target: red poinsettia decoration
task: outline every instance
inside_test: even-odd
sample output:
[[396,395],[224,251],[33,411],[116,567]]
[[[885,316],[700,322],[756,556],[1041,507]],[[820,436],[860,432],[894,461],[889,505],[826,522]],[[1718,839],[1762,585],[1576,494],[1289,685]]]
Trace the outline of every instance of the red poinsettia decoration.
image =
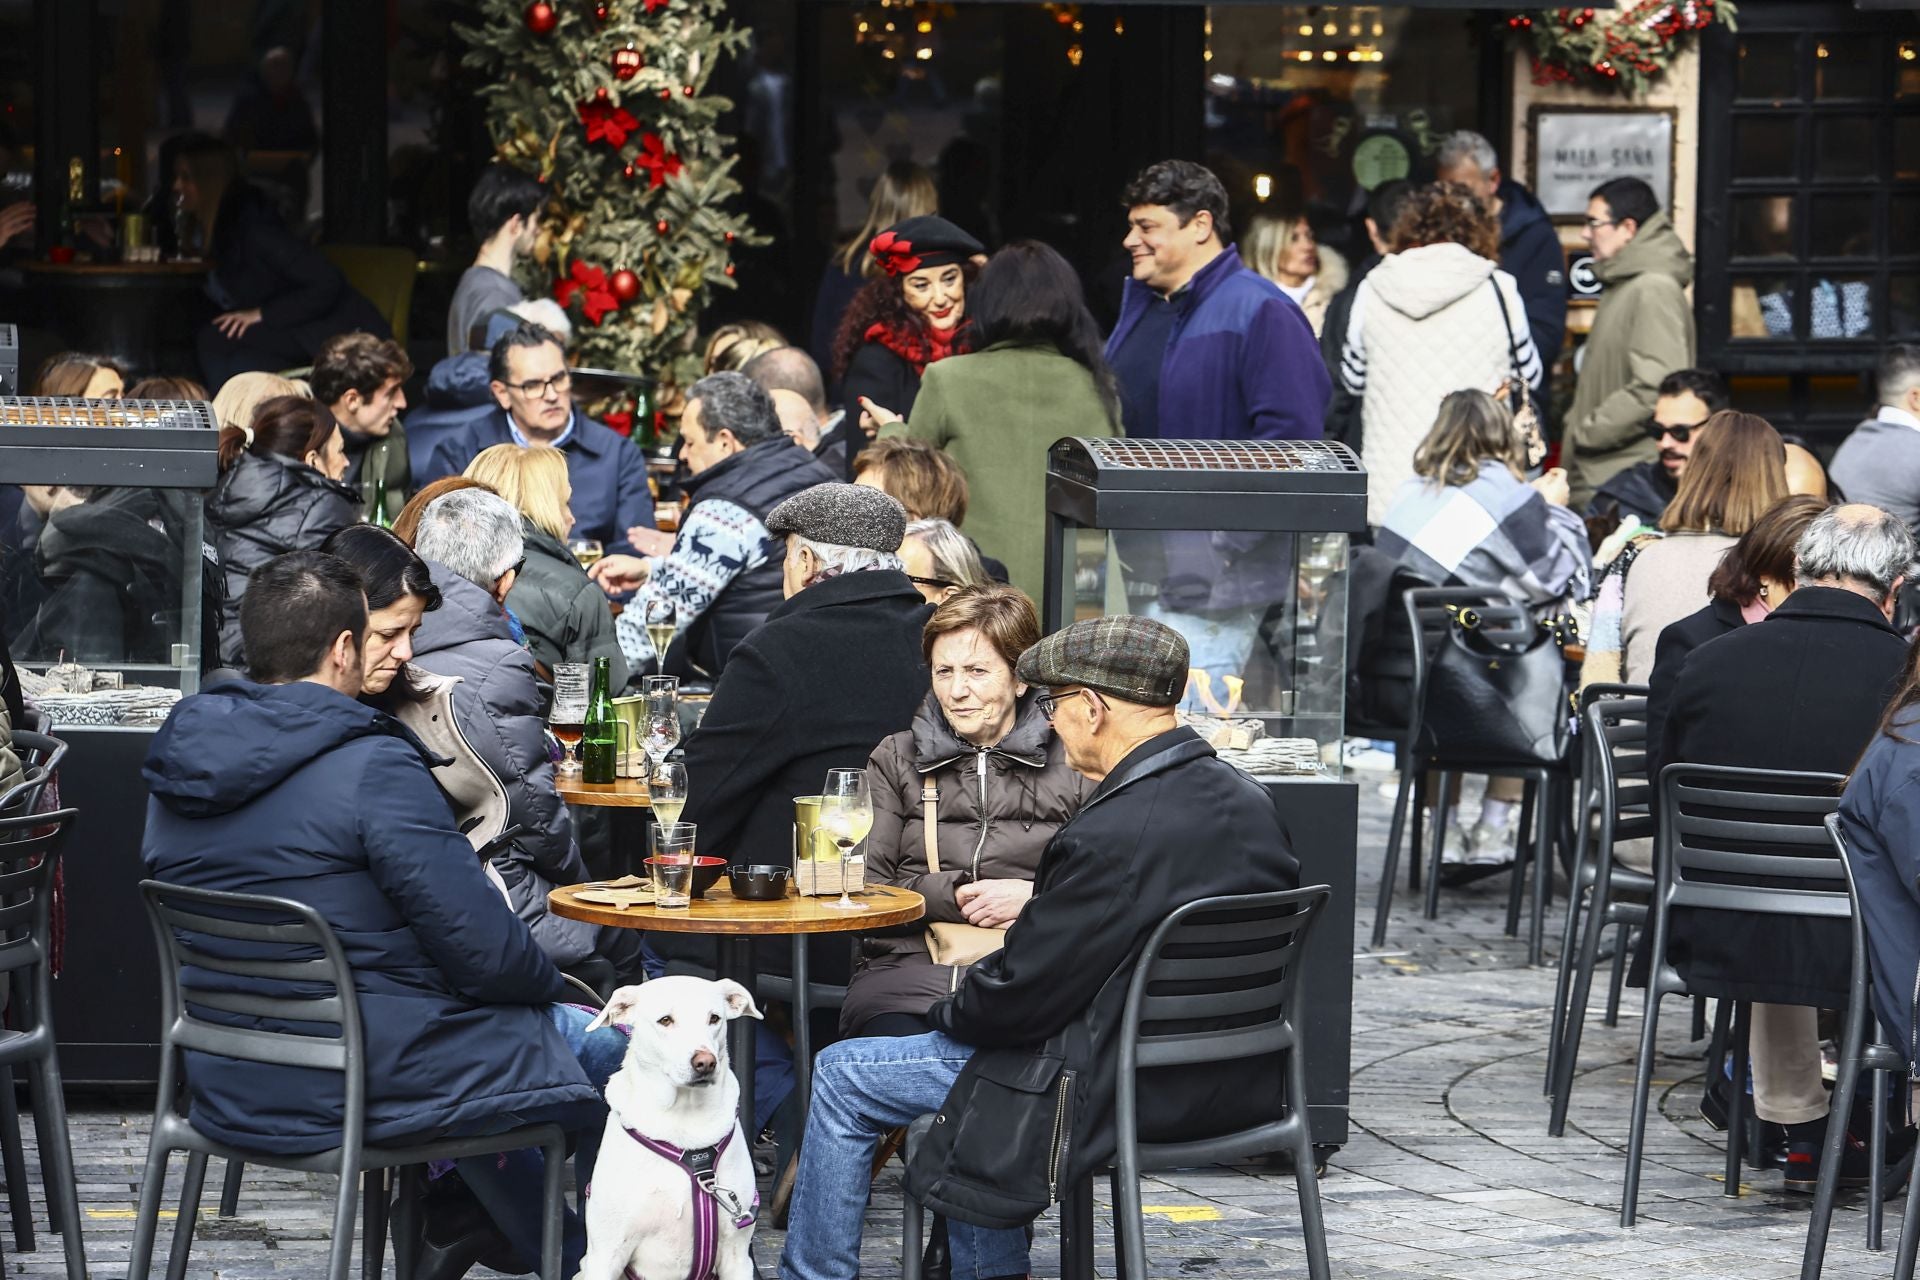
[[606,412],[601,415],[601,420],[604,424],[613,429],[622,436],[631,436],[634,414],[630,409],[622,409]]
[[629,137],[639,129],[639,121],[630,112],[609,102],[592,101],[579,106],[579,115],[589,143],[604,141],[616,149],[623,146]]
[[568,276],[557,281],[554,288],[554,297],[562,307],[570,307],[577,293],[581,299],[583,313],[588,321],[597,326],[605,316],[619,309],[619,302],[611,288],[605,270],[575,259]]
[[644,9],[646,14],[651,15],[659,10],[668,6],[671,0],[644,0]]
[[650,188],[659,188],[668,177],[677,175],[683,170],[683,164],[679,156],[666,152],[663,140],[656,134],[649,132],[641,137],[640,153],[634,160],[635,167],[647,170]]
[[920,267],[921,257],[914,255],[912,242],[891,231],[886,231],[875,237],[869,245],[869,251],[889,276],[907,275]]

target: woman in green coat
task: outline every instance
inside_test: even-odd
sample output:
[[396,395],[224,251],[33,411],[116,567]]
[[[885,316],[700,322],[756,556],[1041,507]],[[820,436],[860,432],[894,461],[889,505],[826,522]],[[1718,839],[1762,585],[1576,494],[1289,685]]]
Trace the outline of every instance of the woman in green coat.
[[1097,324],[1086,307],[1080,281],[1070,265],[1054,250],[1035,241],[1017,241],[996,252],[968,294],[977,351],[928,366],[908,421],[869,404],[884,436],[900,435],[937,445],[951,455],[968,476],[969,496],[966,530],[985,554],[1005,561],[1012,584],[1039,600],[1044,589],[1045,479],[1047,450],[1062,437],[1103,437],[1123,434],[1113,377],[1103,358]]

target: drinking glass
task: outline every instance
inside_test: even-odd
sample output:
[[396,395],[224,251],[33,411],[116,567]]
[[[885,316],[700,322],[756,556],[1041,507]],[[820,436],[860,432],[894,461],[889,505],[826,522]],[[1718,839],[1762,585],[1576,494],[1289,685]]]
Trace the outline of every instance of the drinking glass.
[[688,798],[688,779],[685,765],[677,762],[659,763],[653,770],[648,783],[650,803],[656,824],[678,824]]
[[587,538],[575,538],[568,541],[568,548],[583,569],[589,569],[603,557],[604,551],[603,544],[599,539]]
[[674,600],[661,596],[654,596],[646,600],[642,621],[660,668],[664,669],[665,656],[677,630],[677,614]]
[[652,830],[653,855],[647,863],[655,884],[655,905],[664,909],[690,906],[695,860],[697,825],[690,822],[655,823]]
[[873,822],[873,806],[865,769],[834,769],[829,771],[822,793],[820,812],[820,826],[831,836],[839,851],[842,891],[839,899],[825,905],[831,908],[850,911],[866,911],[866,905],[852,900],[848,887],[848,871],[850,863],[856,863],[863,876],[865,859],[851,859],[851,850],[868,836]]
[[669,676],[646,677],[642,688],[648,705],[642,747],[655,773],[680,742],[681,736],[677,696],[678,678]]
[[587,663],[556,663],[553,668],[554,680],[554,697],[549,716],[549,726],[555,737],[565,748],[565,757],[556,770],[560,775],[572,777],[582,773],[582,766],[578,757],[578,748],[582,739],[587,708],[589,682]]

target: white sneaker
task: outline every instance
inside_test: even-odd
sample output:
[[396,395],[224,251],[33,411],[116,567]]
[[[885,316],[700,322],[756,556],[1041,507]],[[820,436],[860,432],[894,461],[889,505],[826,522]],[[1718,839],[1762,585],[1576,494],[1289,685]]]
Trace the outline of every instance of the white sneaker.
[[1476,864],[1501,865],[1513,863],[1516,858],[1517,823],[1511,822],[1497,826],[1477,820],[1468,835],[1468,855],[1465,860]]
[[1472,835],[1466,828],[1456,825],[1448,830],[1443,840],[1442,857],[1442,865],[1465,865],[1472,861]]

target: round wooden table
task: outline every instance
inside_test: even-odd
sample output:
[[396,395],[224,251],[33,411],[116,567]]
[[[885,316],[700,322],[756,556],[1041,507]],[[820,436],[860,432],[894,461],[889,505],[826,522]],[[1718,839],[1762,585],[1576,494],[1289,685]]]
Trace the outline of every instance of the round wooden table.
[[[792,937],[792,993],[795,1033],[795,1082],[804,1116],[809,1097],[811,1060],[809,1013],[812,1002],[807,971],[807,935],[859,932],[917,921],[926,913],[924,896],[908,889],[882,885],[869,886],[855,896],[868,909],[854,912],[828,906],[833,897],[802,897],[790,886],[787,897],[767,902],[735,899],[724,877],[686,908],[661,908],[648,904],[624,908],[581,901],[575,894],[590,885],[562,886],[550,891],[548,905],[554,915],[604,926],[715,936],[719,949],[719,972],[757,993],[752,943],[757,937],[786,935]],[[750,1019],[739,1018],[729,1026],[729,1051],[741,1089],[741,1113],[751,1129],[754,1115],[754,1034]]]
[[556,774],[556,789],[561,799],[567,803],[594,807],[650,809],[650,800],[645,780],[636,778],[617,778],[614,782],[604,784],[584,782],[579,774],[569,776]]

